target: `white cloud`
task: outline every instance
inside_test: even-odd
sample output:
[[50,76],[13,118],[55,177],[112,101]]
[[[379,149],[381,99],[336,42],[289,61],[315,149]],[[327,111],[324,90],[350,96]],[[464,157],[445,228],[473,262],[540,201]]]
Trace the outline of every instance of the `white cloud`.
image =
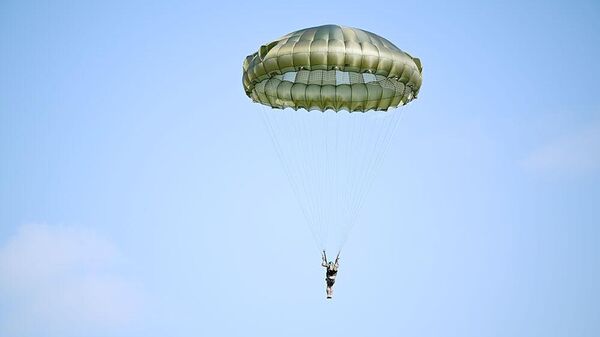
[[553,141],[531,153],[528,158],[525,159],[524,164],[526,168],[544,173],[555,174],[588,174],[600,170],[600,123],[596,123],[574,133],[570,134]]
[[38,329],[43,327],[58,332],[73,328],[82,329],[86,328],[95,329],[110,328],[122,326],[134,318],[140,307],[140,298],[139,293],[131,282],[116,271],[122,259],[114,245],[90,231],[83,229],[42,225],[29,225],[20,227],[16,234],[0,247],[0,297],[9,313],[0,319],[0,332],[27,334],[35,321]]

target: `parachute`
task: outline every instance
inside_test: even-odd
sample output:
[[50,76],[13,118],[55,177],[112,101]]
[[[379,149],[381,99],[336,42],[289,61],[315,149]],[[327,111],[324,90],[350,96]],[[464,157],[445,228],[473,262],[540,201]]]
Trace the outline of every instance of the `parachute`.
[[259,47],[258,51],[246,57],[243,66],[243,85],[246,95],[254,102],[263,106],[264,121],[284,170],[319,249],[341,250],[351,229],[355,224],[378,167],[382,162],[398,124],[400,113],[392,108],[405,105],[417,97],[422,81],[422,69],[421,62],[382,37],[364,30],[336,25],[325,25],[296,31]]

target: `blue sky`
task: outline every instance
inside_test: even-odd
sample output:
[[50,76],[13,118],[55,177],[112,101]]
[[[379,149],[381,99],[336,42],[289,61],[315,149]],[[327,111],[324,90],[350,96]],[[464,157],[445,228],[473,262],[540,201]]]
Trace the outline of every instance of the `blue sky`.
[[[403,2],[247,2],[62,2],[2,1],[0,11],[0,336],[366,336],[596,336],[600,334],[600,209],[600,102],[597,79],[600,75],[600,5],[595,1]],[[263,43],[295,30],[328,23],[359,27],[383,36],[423,60],[424,78],[419,99],[408,105],[393,143],[345,249],[334,301],[325,302],[323,275],[312,239],[260,118],[260,112],[242,92],[241,71],[242,59]]]

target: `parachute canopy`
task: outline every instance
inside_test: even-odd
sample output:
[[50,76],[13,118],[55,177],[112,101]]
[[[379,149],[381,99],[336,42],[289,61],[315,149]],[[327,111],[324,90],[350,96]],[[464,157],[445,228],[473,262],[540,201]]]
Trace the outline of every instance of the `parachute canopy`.
[[409,55],[384,38],[364,30],[336,25],[322,25],[293,32],[277,40],[261,46],[258,51],[246,57],[243,67],[243,84],[246,94],[254,101],[273,108],[286,108],[324,111],[328,109],[336,111],[345,110],[350,112],[371,110],[384,111],[407,103],[417,97],[422,81],[420,60]]

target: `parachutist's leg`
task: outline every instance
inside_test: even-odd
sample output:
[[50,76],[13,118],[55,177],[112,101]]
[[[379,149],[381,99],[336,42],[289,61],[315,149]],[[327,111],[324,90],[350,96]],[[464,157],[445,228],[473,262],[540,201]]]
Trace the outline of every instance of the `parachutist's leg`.
[[327,285],[326,291],[327,293],[327,299],[331,299],[332,297],[333,290],[332,288],[334,284],[334,280],[328,279],[326,279]]

